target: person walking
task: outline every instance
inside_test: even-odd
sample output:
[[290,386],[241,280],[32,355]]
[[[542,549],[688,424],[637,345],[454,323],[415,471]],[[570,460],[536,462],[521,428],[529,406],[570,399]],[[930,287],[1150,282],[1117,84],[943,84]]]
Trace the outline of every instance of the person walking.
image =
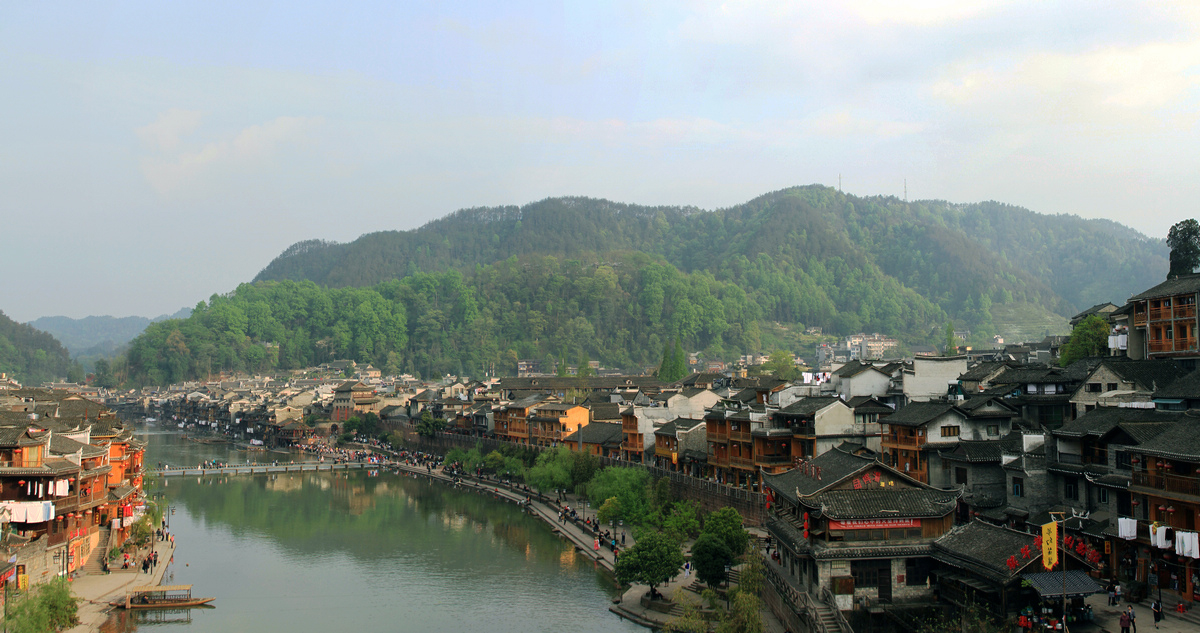
[[1131,620],[1130,617],[1129,612],[1122,612],[1119,619],[1120,633],[1130,633]]
[[1129,617],[1130,624],[1132,628],[1132,633],[1136,633],[1137,630],[1136,625],[1136,614],[1131,604],[1127,609],[1127,613]]
[[1154,624],[1156,629],[1160,628],[1159,627],[1159,623],[1162,619],[1163,615],[1162,608],[1162,604],[1160,600],[1157,600],[1152,603],[1152,611]]
[[1111,579],[1106,588],[1108,595],[1108,605],[1112,607],[1115,603],[1115,584]]

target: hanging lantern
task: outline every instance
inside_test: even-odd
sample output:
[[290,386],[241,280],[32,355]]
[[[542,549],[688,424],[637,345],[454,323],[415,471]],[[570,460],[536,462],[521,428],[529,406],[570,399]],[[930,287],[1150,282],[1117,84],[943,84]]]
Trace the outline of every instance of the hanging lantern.
[[1131,501],[1132,505],[1136,506],[1140,505],[1140,501],[1136,499],[1134,499]]
[[19,485],[25,485],[26,483],[26,481],[24,480],[20,480],[19,483]]
[[90,510],[87,510],[85,514],[89,515],[93,514],[93,511],[89,509]]
[[1134,464],[1140,464],[1141,461],[1140,458],[1135,456],[1131,459],[1131,463]]
[[1156,466],[1160,468],[1161,468],[1165,465],[1164,464],[1161,460],[1157,461],[1156,462]]
[[1167,507],[1166,511],[1170,513],[1174,513],[1175,511],[1175,509],[1172,505]]
[[1163,467],[1167,470],[1173,470],[1173,464],[1170,462],[1166,462]]
[[64,520],[65,516],[63,515],[59,515],[57,518],[57,520],[61,521]]
[[1166,511],[1166,506],[1162,505],[1159,505],[1158,508],[1159,511]]

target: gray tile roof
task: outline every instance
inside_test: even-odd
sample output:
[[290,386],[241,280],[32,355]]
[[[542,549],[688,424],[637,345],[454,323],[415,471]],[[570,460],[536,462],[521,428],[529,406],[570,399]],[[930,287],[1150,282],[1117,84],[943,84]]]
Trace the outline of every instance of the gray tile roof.
[[599,444],[620,443],[624,437],[620,423],[593,422],[584,426],[578,431],[572,433],[563,438],[564,443],[579,443],[579,434],[583,433],[583,440],[585,444]]
[[1187,416],[1187,420],[1173,425],[1153,438],[1143,443],[1138,447],[1138,451],[1148,455],[1191,461],[1200,461],[1200,435],[1197,431],[1200,423],[1200,417]]
[[942,453],[942,458],[971,463],[999,463],[1001,459],[1002,446],[999,440],[989,441],[961,440],[953,450]]
[[[934,559],[947,565],[968,571],[994,582],[1005,584],[1014,581],[1024,567],[1040,559],[1040,549],[1034,546],[1035,535],[1021,532],[976,520],[964,525],[956,526],[933,542]],[[1010,570],[1006,563],[1010,556],[1016,556],[1020,564],[1016,570]],[[1027,559],[1023,558],[1021,548],[1028,546],[1032,555]]]
[[797,492],[802,495],[810,495],[850,475],[877,463],[873,457],[860,457],[834,448],[810,460],[811,465],[821,468],[821,479],[803,473],[797,469],[792,469],[780,474],[763,474],[764,482],[778,494],[795,504],[799,503]]
[[1200,398],[1200,369],[1178,378],[1166,386],[1162,386],[1152,395],[1156,399],[1196,399]]
[[838,397],[818,396],[804,397],[788,406],[779,410],[779,413],[791,415],[812,415],[823,409],[840,401]]
[[1188,373],[1179,364],[1172,360],[1124,360],[1122,361],[1105,361],[1100,364],[1109,368],[1124,380],[1135,383],[1139,388],[1153,391],[1160,388],[1166,387]]
[[1181,275],[1174,279],[1169,279],[1149,289],[1131,297],[1129,301],[1134,301],[1184,294],[1191,294],[1200,291],[1200,272],[1185,275]]
[[805,505],[821,508],[825,515],[834,519],[862,519],[896,517],[908,518],[929,517],[942,517],[954,510],[959,495],[959,491],[947,491],[925,488],[907,488],[888,487],[884,488],[866,488],[858,490],[827,490],[805,500]]
[[949,412],[953,412],[965,419],[966,415],[953,405],[943,402],[912,402],[902,407],[883,420],[886,424],[913,427],[924,425]]

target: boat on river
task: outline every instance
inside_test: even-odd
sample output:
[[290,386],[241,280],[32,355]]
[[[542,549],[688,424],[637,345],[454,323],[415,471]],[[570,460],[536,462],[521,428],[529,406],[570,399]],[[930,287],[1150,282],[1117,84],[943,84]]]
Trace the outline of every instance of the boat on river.
[[114,601],[112,605],[121,608],[134,610],[143,609],[175,609],[179,608],[208,606],[216,598],[193,598],[191,594],[192,585],[172,585],[170,586],[145,586],[132,588],[126,594],[124,600]]

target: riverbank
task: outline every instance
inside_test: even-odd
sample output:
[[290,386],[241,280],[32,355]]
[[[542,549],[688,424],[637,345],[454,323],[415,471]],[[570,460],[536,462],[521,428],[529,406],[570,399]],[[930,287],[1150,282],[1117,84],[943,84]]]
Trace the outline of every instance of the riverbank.
[[[142,573],[140,569],[114,570],[108,573],[89,574],[81,575],[71,582],[72,593],[81,600],[78,612],[79,624],[68,630],[68,633],[95,633],[108,620],[113,609],[109,602],[119,599],[123,599],[129,589],[141,586],[156,586],[161,584],[163,579],[171,570],[173,557],[175,552],[175,544],[170,540],[161,540],[154,545],[153,551],[157,552],[160,562],[151,573]],[[151,551],[148,547],[145,551],[139,551],[134,560],[141,560]]]
[[[595,548],[595,536],[583,522],[586,503],[570,494],[562,504],[553,499],[543,499],[535,492],[527,492],[499,482],[462,478],[458,480],[436,469],[399,462],[391,462],[388,466],[405,472],[412,476],[421,477],[465,490],[472,490],[514,503],[525,504],[529,498],[527,511],[541,519],[555,533],[571,542],[578,551],[592,559],[597,565],[610,573],[614,572],[616,557],[605,547]],[[621,618],[653,630],[661,629],[679,614],[678,608],[667,614],[644,605],[640,601],[649,588],[642,586],[634,586],[627,589],[609,608],[610,612]],[[658,588],[667,597],[679,596],[690,602],[700,603],[699,594],[694,589],[695,578],[682,573]],[[762,612],[765,633],[785,633],[786,628],[764,604]],[[579,521],[559,520],[559,512],[566,505],[579,511]],[[634,544],[633,535],[626,533],[627,542],[619,549],[631,548]],[[751,530],[752,536],[760,536],[756,531]]]

